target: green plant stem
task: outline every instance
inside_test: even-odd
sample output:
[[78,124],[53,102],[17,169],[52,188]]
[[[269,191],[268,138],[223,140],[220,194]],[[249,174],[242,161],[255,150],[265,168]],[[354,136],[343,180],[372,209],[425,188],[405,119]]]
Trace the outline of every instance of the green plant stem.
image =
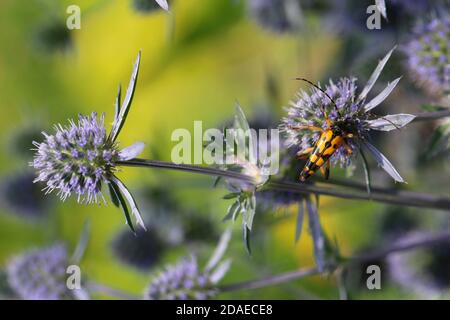
[[[296,183],[292,182],[275,180],[268,182],[265,188],[286,192],[290,192],[302,194],[315,194],[355,200],[371,200],[384,203],[407,206],[446,210],[450,209],[450,198],[446,197],[422,193],[391,189],[373,188],[370,195],[363,191],[357,192],[353,190],[359,190],[359,186],[349,184],[345,186],[354,189],[349,191],[342,190],[305,183]],[[125,161],[119,161],[117,165],[135,167],[144,167],[168,169],[220,177],[239,180],[252,183],[253,179],[252,177],[236,172],[194,165],[178,164],[162,161],[139,159],[133,159]],[[329,183],[325,185],[333,185]]]
[[302,268],[304,269],[296,270],[268,277],[250,281],[239,283],[227,285],[220,287],[220,292],[225,292],[242,290],[262,288],[265,287],[275,285],[310,276],[319,274],[319,271],[315,268]]
[[140,300],[143,298],[142,297],[125,292],[121,290],[115,289],[105,285],[97,283],[92,282],[88,282],[85,286],[86,288],[90,293],[94,292],[103,294],[124,300]]
[[[385,248],[381,248],[365,254],[354,256],[344,260],[343,262],[332,267],[332,269],[342,268],[351,264],[365,262],[384,258],[394,253],[402,252],[430,246],[450,241],[450,233],[446,232],[433,235],[428,235],[421,238],[403,243],[396,243]],[[286,282],[320,274],[320,273],[316,268],[310,267],[309,267],[287,272],[259,279],[221,286],[220,289],[221,292],[226,292],[259,288],[281,284]]]
[[446,110],[430,112],[425,112],[413,114],[417,117],[412,121],[422,121],[435,120],[447,117],[450,117],[450,109],[446,109]]

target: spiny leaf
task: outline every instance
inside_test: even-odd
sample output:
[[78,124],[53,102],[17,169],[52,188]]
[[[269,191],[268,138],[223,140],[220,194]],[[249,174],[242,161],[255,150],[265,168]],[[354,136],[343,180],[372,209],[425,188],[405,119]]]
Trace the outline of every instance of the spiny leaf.
[[227,199],[232,199],[236,198],[240,196],[240,193],[238,192],[232,192],[234,193],[225,194],[227,195],[223,196],[223,199],[229,200]]
[[117,121],[114,122],[113,127],[111,131],[111,140],[114,141],[116,140],[124,124],[129,111],[134,94],[135,89],[139,70],[140,59],[141,55],[141,51],[139,51],[138,56],[135,62],[132,74],[127,90],[123,103],[120,109],[120,112],[117,118]]
[[387,98],[394,89],[398,83],[401,79],[401,77],[400,77],[396,79],[391,83],[389,83],[387,87],[380,93],[374,98],[364,106],[365,113],[366,112],[367,112],[378,106],[380,104]]
[[166,11],[170,10],[169,9],[169,5],[167,1],[168,0],[155,0],[161,8],[165,10]]
[[108,183],[108,187],[110,195],[111,200],[113,204],[117,207],[119,207],[120,206],[120,202],[117,195],[115,190],[111,184],[112,183]]
[[226,216],[223,219],[223,221],[226,221],[231,219],[235,220],[235,216],[236,217],[238,212],[240,211],[241,207],[240,207],[241,205],[239,199],[229,206]]
[[386,56],[380,61],[372,74],[369,79],[366,85],[360,94],[357,100],[359,102],[365,99],[377,80],[386,64],[396,47],[396,45],[394,48],[390,50]]
[[374,130],[385,131],[390,131],[395,129],[399,129],[403,127],[412,121],[413,121],[416,116],[409,114],[395,114],[393,115],[387,115],[374,120],[367,121],[370,128]]
[[138,156],[143,150],[145,146],[146,145],[142,142],[136,142],[132,144],[132,145],[121,150],[119,154],[122,161],[123,160],[129,160],[134,158]]
[[220,182],[222,178],[221,176],[217,176],[214,181],[213,186],[215,188],[217,187]]
[[371,194],[371,180],[370,171],[366,156],[361,147],[360,149],[360,153],[363,161],[363,166],[365,175],[366,189],[370,197]]
[[227,259],[218,265],[216,269],[212,272],[209,278],[212,283],[215,284],[217,283],[223,278],[230,268],[231,264],[231,259]]
[[251,233],[249,229],[244,224],[243,229],[243,237],[245,246],[248,254],[251,255],[250,237],[250,233]]
[[385,19],[387,20],[387,16],[386,5],[385,0],[375,0],[376,5],[378,10]]
[[83,225],[83,227],[80,236],[73,254],[71,258],[71,262],[78,265],[84,255],[85,252],[88,244],[91,232],[91,224],[90,220],[86,220]]
[[136,234],[131,218],[129,212],[126,201],[125,200],[122,195],[119,187],[115,182],[111,180],[110,183],[111,186],[117,196],[118,201],[119,201],[125,216],[126,220],[126,222],[134,234]]
[[214,252],[208,262],[205,268],[205,271],[211,271],[219,262],[222,258],[228,246],[229,242],[231,238],[231,229],[227,229],[222,235]]
[[405,183],[404,179],[402,178],[398,172],[391,163],[377,148],[368,142],[366,141],[365,140],[364,144],[372,154],[380,167],[388,173],[394,180],[398,182]]
[[245,221],[244,221],[246,225],[249,229],[251,232],[252,228],[254,217],[256,210],[256,197],[254,193],[248,198],[248,206],[247,206]]

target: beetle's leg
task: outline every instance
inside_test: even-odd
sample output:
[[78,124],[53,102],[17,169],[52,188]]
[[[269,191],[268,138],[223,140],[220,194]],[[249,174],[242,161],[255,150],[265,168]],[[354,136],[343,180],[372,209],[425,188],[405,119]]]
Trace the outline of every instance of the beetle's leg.
[[316,126],[308,125],[300,125],[296,126],[289,126],[290,129],[297,130],[307,130],[323,132],[324,130],[321,128]]
[[353,150],[348,143],[344,142],[343,145],[348,155],[352,155],[353,154]]
[[310,154],[314,149],[313,147],[308,147],[310,148],[307,148],[298,152],[297,154],[297,158],[302,160],[307,159]]
[[328,160],[325,165],[320,168],[321,172],[324,176],[327,181],[329,179],[330,169],[330,160]]

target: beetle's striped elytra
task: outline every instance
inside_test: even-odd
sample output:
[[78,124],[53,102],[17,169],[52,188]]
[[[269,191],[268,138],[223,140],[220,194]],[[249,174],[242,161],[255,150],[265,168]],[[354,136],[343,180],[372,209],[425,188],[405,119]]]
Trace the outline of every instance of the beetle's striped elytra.
[[345,142],[344,138],[340,135],[335,132],[331,129],[323,131],[321,135],[317,141],[315,146],[312,152],[309,156],[308,161],[303,169],[300,174],[300,180],[304,181],[316,172],[317,170],[322,168],[326,163],[325,176],[327,177],[329,173],[329,159],[339,147],[341,147]]
[[[347,153],[350,154],[353,152],[351,147],[347,143],[346,139],[351,139],[354,135],[350,132],[346,132],[339,124],[332,121],[330,119],[324,108],[322,108],[322,112],[327,124],[328,129],[323,129],[319,127],[309,125],[299,126],[293,129],[304,130],[302,129],[321,132],[320,138],[316,141],[315,146],[301,151],[297,154],[300,159],[309,159],[300,174],[300,180],[303,182],[320,169],[327,180],[329,176],[330,166],[330,158],[341,146],[345,147]],[[297,80],[306,81],[320,91],[329,98],[333,105],[334,109],[338,116],[341,116],[338,107],[334,101],[325,91],[308,80],[303,78],[297,78]]]

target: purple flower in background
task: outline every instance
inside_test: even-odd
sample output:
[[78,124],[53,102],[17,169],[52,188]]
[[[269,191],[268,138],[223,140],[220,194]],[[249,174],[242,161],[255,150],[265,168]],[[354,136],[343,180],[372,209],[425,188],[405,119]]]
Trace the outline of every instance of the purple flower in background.
[[[450,259],[450,242],[447,240],[417,250],[400,252],[394,253],[388,256],[387,260],[390,276],[392,280],[408,291],[415,293],[420,297],[429,299],[436,298],[447,292],[450,287],[450,274],[448,266]],[[420,242],[426,243],[426,241],[435,235],[427,232],[415,231],[404,234],[394,242],[398,245],[408,246],[408,245]]]
[[156,231],[149,231],[145,232],[140,230],[137,231],[136,236],[128,231],[130,230],[121,230],[114,238],[111,244],[111,248],[114,255],[123,263],[144,271],[152,268],[159,262],[167,247],[164,241]]
[[129,214],[127,202],[138,224],[145,230],[145,226],[133,197],[126,187],[115,175],[117,169],[118,161],[124,161],[134,158],[143,150],[144,146],[143,142],[138,142],[120,151],[116,140],[123,126],[129,111],[134,93],[139,68],[140,56],[139,52],[128,88],[122,105],[120,105],[121,93],[120,86],[115,105],[116,109],[111,132],[107,135],[104,123],[104,114],[99,117],[95,112],[88,116],[80,115],[77,123],[71,120],[67,126],[56,125],[54,135],[44,133],[45,139],[42,143],[33,142],[37,149],[34,159],[31,165],[39,172],[35,182],[46,182],[45,193],[50,193],[56,190],[63,201],[72,194],[76,194],[79,203],[98,203],[101,199],[105,202],[102,192],[103,183],[108,184],[111,197],[114,204],[122,207],[128,224],[132,230],[134,230]]
[[[335,82],[331,81],[321,91],[315,88],[308,92],[303,90],[298,94],[298,98],[287,109],[287,116],[282,119],[281,129],[285,134],[287,147],[294,147],[296,151],[300,152],[314,146],[320,135],[317,131],[311,130],[305,127],[312,126],[326,130],[331,128],[325,116],[329,116],[333,128],[337,128],[347,134],[351,134],[353,138],[347,139],[346,144],[350,147],[351,152],[344,146],[339,147],[329,160],[334,164],[347,168],[364,145],[374,157],[378,164],[382,168],[397,182],[405,182],[401,176],[384,155],[382,155],[370,142],[370,130],[387,131],[401,128],[413,120],[415,116],[408,114],[396,114],[376,117],[370,112],[386,99],[400,80],[400,77],[388,84],[386,88],[371,100],[366,100],[368,94],[377,80],[394,49],[392,49],[379,63],[361,92],[357,96],[356,78],[342,78]],[[366,161],[364,162],[367,169]]]
[[33,172],[26,170],[28,171],[13,174],[3,178],[0,184],[0,203],[12,213],[22,218],[26,218],[29,221],[35,221],[43,218],[47,216],[49,212],[51,201],[43,195],[41,191],[42,187],[40,183],[33,183],[35,176]]
[[299,0],[287,0],[283,1],[275,0],[248,0],[248,9],[249,13],[260,25],[273,31],[280,32],[293,31],[298,30],[302,22],[303,18]]
[[439,95],[450,93],[450,14],[447,10],[425,22],[422,21],[416,24],[411,39],[405,46],[404,50],[407,57],[407,66],[414,80],[429,93],[435,95]]
[[67,276],[66,269],[69,264],[68,254],[65,245],[58,244],[48,248],[32,251],[14,258],[10,262],[7,266],[6,272],[9,285],[20,298],[30,300],[51,300],[76,299],[73,290],[69,290],[66,284]]
[[145,293],[145,298],[151,300],[204,300],[214,297],[218,292],[216,288],[217,283],[225,276],[231,264],[230,260],[221,261],[224,254],[227,248],[231,235],[231,231],[226,231],[222,236],[215,251],[209,260],[204,270],[201,270],[195,257],[184,258],[176,264],[167,267],[154,278]]

